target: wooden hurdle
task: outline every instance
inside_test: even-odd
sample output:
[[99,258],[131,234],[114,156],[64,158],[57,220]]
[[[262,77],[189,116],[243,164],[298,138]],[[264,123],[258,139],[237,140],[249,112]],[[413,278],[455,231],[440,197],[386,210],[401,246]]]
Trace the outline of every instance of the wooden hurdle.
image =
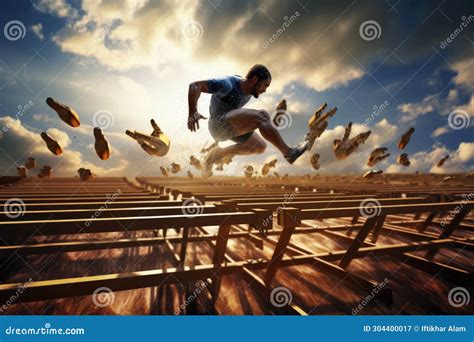
[[[235,180],[193,182],[181,179],[176,180],[137,178],[138,187],[125,179],[110,179],[103,183],[95,179],[95,184],[68,184],[67,179],[48,180],[40,184],[46,191],[35,193],[36,184],[25,182],[0,190],[0,200],[4,205],[14,194],[24,202],[25,210],[20,217],[10,218],[7,211],[0,212],[0,239],[16,243],[0,245],[0,260],[10,257],[162,245],[166,246],[174,259],[176,267],[71,278],[34,281],[18,299],[18,303],[90,295],[99,287],[105,286],[115,291],[120,291],[173,284],[187,285],[194,281],[205,280],[210,283],[209,292],[214,304],[222,291],[223,276],[236,274],[246,278],[263,302],[267,303],[278,272],[284,268],[305,265],[332,275],[341,282],[363,293],[369,292],[380,284],[376,281],[350,274],[351,261],[358,258],[389,255],[408,265],[458,284],[472,284],[473,274],[458,267],[450,266],[434,260],[440,248],[456,248],[460,250],[474,250],[474,239],[452,235],[460,227],[468,229],[469,223],[465,223],[474,204],[472,201],[459,201],[457,189],[445,196],[416,189],[390,192],[390,188],[377,186],[344,188],[330,184],[325,188],[319,185],[315,193],[313,185],[287,186],[282,189],[280,184],[264,184],[262,190],[252,194]],[[153,237],[123,238],[92,241],[26,242],[34,236],[45,236],[110,233],[126,233],[134,231],[154,231],[162,233]],[[290,241],[294,235],[319,233],[349,243],[345,249],[316,253],[306,246]],[[245,238],[260,246],[267,244],[273,246],[271,258],[241,260],[229,252],[229,240]],[[211,263],[185,266],[188,243],[207,243],[212,249]],[[379,246],[376,241],[383,232],[393,232],[411,238],[411,242]],[[436,223],[437,214],[455,212],[439,234],[430,233],[427,229]],[[361,202],[370,197],[379,203],[376,216],[361,214]],[[272,312],[286,314],[308,314],[292,301],[282,308],[271,307]],[[22,284],[13,282],[0,285],[0,300],[6,301]],[[377,295],[387,307],[393,302],[392,290],[387,286]],[[315,224],[327,219],[352,220],[346,224],[327,225]],[[124,189],[123,193],[104,207],[104,203],[114,189]],[[194,199],[200,200],[192,206],[196,214],[188,215],[189,204]],[[404,222],[418,223],[414,229],[404,228]],[[167,235],[167,229],[175,229],[177,234]],[[427,251],[423,257],[411,253]],[[264,271],[264,277],[260,278],[256,271]],[[93,217],[99,208],[101,217]],[[212,227],[217,227],[217,233],[210,233]],[[213,190],[218,182],[222,188]],[[421,214],[428,214],[423,220]]]
[[[399,214],[454,210],[462,204],[454,202],[452,203],[437,203],[415,204],[393,205],[381,205],[378,209],[379,213],[375,216],[367,219],[348,249],[344,252],[339,261],[339,267],[343,268],[347,268],[353,259],[365,255],[360,251],[365,251],[370,248],[371,252],[392,254],[403,253],[411,251],[424,250],[430,250],[427,254],[427,258],[432,258],[440,247],[452,244],[456,241],[449,238],[452,233],[459,223],[474,206],[474,202],[468,202],[463,204],[463,208],[447,226],[437,239],[433,239],[427,242],[422,242],[414,244],[401,244],[396,246],[382,247],[369,247],[363,248],[364,241],[371,231],[376,231],[381,228],[387,215]],[[284,208],[278,217],[278,223],[283,229],[272,257],[265,278],[266,283],[270,284],[274,278],[280,266],[285,251],[295,228],[300,225],[302,220],[307,219],[319,219],[341,217],[350,217],[360,214],[361,207],[349,207],[347,208],[307,209],[291,208]],[[474,279],[471,273],[470,280]]]

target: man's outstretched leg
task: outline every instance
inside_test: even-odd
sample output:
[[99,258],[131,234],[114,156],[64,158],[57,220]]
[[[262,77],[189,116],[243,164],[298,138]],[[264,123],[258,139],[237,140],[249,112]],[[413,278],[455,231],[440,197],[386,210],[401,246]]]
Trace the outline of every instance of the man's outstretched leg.
[[[244,109],[236,109],[224,114],[224,117],[220,117],[221,122],[217,123],[217,131],[220,124],[227,128],[223,131],[231,132],[233,135],[228,138],[238,143],[224,148],[216,147],[211,150],[205,159],[203,173],[203,177],[209,177],[212,173],[212,168],[213,164],[225,156],[244,155],[263,153],[266,147],[265,141],[258,136],[254,131],[258,129],[263,137],[274,145],[283,155],[287,161],[291,164],[307,150],[309,146],[308,140],[296,147],[289,147],[285,142],[278,131],[272,124],[268,112],[261,110]],[[210,120],[210,127],[215,124]]]

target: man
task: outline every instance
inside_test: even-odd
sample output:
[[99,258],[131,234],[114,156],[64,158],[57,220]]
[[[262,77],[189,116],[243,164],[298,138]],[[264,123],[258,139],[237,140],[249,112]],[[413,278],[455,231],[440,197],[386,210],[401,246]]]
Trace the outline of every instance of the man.
[[283,155],[287,161],[291,164],[307,150],[309,145],[306,141],[296,147],[290,147],[285,143],[278,130],[272,125],[270,117],[267,111],[242,108],[253,97],[257,98],[266,91],[272,80],[270,72],[265,66],[257,64],[251,67],[245,78],[235,75],[217,79],[193,82],[189,85],[188,102],[189,107],[188,128],[193,132],[199,129],[199,119],[207,119],[197,111],[197,102],[202,92],[212,94],[210,106],[210,118],[208,126],[212,136],[217,142],[231,140],[236,143],[224,148],[214,147],[207,156],[204,163],[203,173],[204,177],[212,175],[212,165],[226,156],[260,154],[264,152],[267,146],[265,142],[254,130],[259,130],[264,139],[273,144]]

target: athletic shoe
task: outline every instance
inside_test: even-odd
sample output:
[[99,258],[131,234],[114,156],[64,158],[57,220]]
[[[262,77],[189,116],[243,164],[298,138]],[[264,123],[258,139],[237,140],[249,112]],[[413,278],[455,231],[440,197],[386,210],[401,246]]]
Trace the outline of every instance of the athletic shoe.
[[290,148],[289,154],[284,158],[291,164],[293,164],[303,153],[307,151],[310,145],[310,142],[308,141],[304,141],[304,142],[299,145],[299,146],[292,148]]

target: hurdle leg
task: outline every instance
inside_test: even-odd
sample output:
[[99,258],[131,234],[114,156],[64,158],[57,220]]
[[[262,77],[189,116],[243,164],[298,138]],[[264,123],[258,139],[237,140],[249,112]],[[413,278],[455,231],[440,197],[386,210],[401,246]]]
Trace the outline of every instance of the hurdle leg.
[[418,227],[417,231],[421,233],[424,232],[427,227],[431,224],[433,220],[437,215],[439,213],[435,212],[431,212],[423,223]]
[[[359,216],[354,216],[351,221],[352,226],[353,225],[357,224],[358,220],[359,220]],[[347,230],[346,234],[347,236],[351,236],[353,231],[353,227],[351,227]]]
[[[231,225],[220,225],[217,236],[216,245],[214,252],[213,260],[213,264],[220,267],[224,261],[225,253],[229,236]],[[212,283],[210,287],[210,291],[214,302],[216,301],[218,296],[221,284],[221,275],[215,275],[212,279]]]
[[340,262],[339,266],[342,268],[346,268],[349,264],[357,251],[361,246],[364,242],[365,239],[370,232],[375,226],[379,218],[378,216],[367,219],[363,227],[359,231],[354,240],[344,255]]
[[[465,217],[466,217],[470,210],[462,208],[459,211],[454,217],[450,223],[446,226],[445,227],[441,234],[440,233],[439,239],[445,239],[449,238],[449,237],[459,225]],[[428,251],[425,257],[426,259],[431,260],[432,260],[437,253],[439,249],[433,249],[429,251]]]
[[377,241],[383,226],[384,220],[385,222],[386,215],[381,215],[374,228],[372,234],[371,242],[375,244]]
[[190,228],[184,226],[183,231],[179,259],[180,259],[179,266],[184,266],[186,255],[187,245],[189,233]]
[[279,220],[278,224],[283,227],[282,231],[274,251],[268,267],[266,272],[264,281],[267,286],[270,286],[277,272],[280,265],[285,251],[290,241],[292,235],[296,227],[301,225],[301,209],[293,208],[284,208],[279,214],[278,218]]

